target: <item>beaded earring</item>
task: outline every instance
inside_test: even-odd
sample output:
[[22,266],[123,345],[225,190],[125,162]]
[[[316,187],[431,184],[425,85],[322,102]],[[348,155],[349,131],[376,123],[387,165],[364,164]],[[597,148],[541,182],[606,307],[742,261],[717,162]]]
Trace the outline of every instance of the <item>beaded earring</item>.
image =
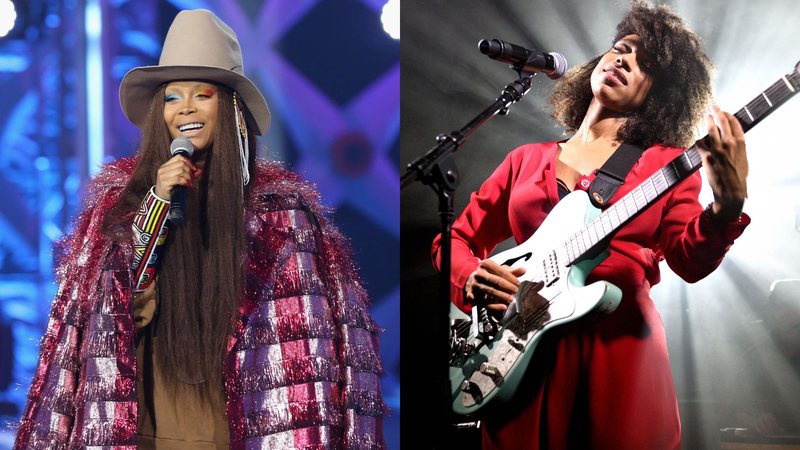
[[234,92],[233,98],[234,110],[236,121],[239,150],[242,175],[243,186],[247,185],[250,181],[249,176],[249,169],[248,165],[249,157],[248,134],[246,124],[242,110],[239,104],[239,96],[238,92]]

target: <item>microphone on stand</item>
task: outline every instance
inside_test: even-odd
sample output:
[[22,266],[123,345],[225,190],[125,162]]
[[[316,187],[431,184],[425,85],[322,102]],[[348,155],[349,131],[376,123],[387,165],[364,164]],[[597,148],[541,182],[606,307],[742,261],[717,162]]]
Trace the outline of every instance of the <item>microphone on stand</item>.
[[564,75],[568,67],[566,58],[561,54],[554,52],[548,53],[529,49],[497,39],[488,40],[484,39],[479,42],[479,50],[491,58],[512,65],[515,70],[526,73],[531,74],[542,72],[552,79],[557,79]]
[[[183,223],[185,208],[185,187],[181,185],[174,185],[171,191],[170,209],[168,214],[168,218],[174,225],[179,226]],[[170,146],[170,151],[173,156],[180,155],[190,159],[194,151],[193,145],[189,139],[185,137],[177,137],[172,142]]]

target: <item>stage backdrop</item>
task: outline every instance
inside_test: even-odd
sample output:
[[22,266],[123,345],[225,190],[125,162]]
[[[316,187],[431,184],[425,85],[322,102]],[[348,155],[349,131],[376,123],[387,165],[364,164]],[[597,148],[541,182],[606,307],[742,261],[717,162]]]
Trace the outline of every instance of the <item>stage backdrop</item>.
[[381,354],[385,365],[384,394],[393,412],[385,427],[390,448],[399,448],[399,191],[398,187],[399,135],[399,42],[385,33],[380,19],[385,0],[12,0],[17,14],[15,27],[0,42],[0,194],[0,419],[0,449],[9,447],[14,433],[9,427],[22,410],[53,293],[52,245],[70,231],[72,219],[80,209],[84,193],[82,188],[102,163],[133,154],[137,145],[137,131],[124,117],[118,103],[118,85],[125,72],[136,66],[157,64],[163,39],[174,16],[182,9],[208,8],[236,31],[244,53],[246,74],[261,88],[272,110],[272,128],[261,141],[268,150],[258,156],[279,160],[317,185],[334,221],[350,239],[373,303],[372,312],[383,329]]
[[[684,424],[685,448],[718,448],[720,428],[734,425],[729,402],[751,392],[757,381],[771,383],[784,396],[796,419],[800,416],[800,364],[790,367],[791,360],[772,343],[766,315],[770,308],[770,287],[775,281],[800,277],[800,236],[797,219],[800,201],[800,144],[797,138],[800,98],[793,99],[747,134],[750,173],[746,209],[753,221],[716,273],[693,285],[687,285],[662,264],[662,281],[652,292],[666,327],[674,378]],[[617,25],[629,1],[535,0],[458,0],[405,0],[402,6],[401,91],[401,163],[403,167],[435,145],[435,136],[460,129],[497,98],[502,88],[517,77],[514,71],[478,52],[478,41],[495,38],[540,51],[562,53],[572,67],[610,49]],[[716,103],[733,113],[793,68],[800,58],[796,24],[800,22],[800,3],[793,0],[755,2],[748,0],[667,1],[703,39],[717,70],[713,80]],[[401,191],[401,275],[404,377],[402,435],[408,448],[427,448],[432,431],[429,427],[442,412],[432,407],[433,393],[428,382],[443,363],[430,358],[430,352],[422,351],[434,340],[430,313],[435,310],[437,278],[430,262],[430,243],[439,230],[436,194],[425,186],[415,184]],[[475,133],[453,157],[461,178],[455,197],[456,214],[463,209],[471,195],[514,147],[524,144],[565,138],[550,114],[547,98],[555,81],[538,74],[529,93],[504,116],[499,116]],[[800,289],[795,288],[789,300],[800,310]],[[710,192],[703,192],[702,202],[711,202]]]

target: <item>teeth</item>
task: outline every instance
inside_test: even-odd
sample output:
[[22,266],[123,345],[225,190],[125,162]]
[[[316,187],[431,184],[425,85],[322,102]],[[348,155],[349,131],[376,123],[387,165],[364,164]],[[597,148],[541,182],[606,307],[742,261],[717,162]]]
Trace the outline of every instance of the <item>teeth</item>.
[[179,131],[183,132],[186,131],[202,128],[204,125],[201,123],[188,123],[190,124],[185,124],[178,127]]

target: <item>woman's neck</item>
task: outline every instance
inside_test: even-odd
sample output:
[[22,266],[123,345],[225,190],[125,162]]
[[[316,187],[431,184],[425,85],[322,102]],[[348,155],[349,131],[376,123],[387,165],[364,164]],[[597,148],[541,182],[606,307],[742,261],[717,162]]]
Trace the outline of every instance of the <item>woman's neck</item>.
[[568,141],[574,144],[584,145],[599,144],[605,142],[616,147],[620,142],[618,136],[619,129],[626,123],[627,118],[616,112],[610,110],[602,106],[597,100],[593,98],[581,124],[577,131]]

